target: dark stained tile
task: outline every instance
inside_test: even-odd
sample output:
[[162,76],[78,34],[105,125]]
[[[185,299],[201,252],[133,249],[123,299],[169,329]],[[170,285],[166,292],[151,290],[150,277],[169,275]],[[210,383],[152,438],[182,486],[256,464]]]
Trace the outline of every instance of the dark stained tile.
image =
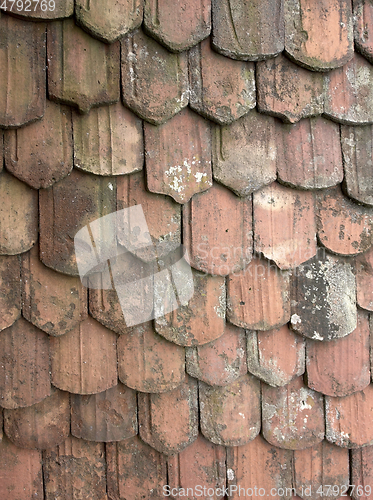
[[356,276],[357,298],[357,302],[359,306],[370,311],[373,311],[373,246],[367,252],[356,257]]
[[234,61],[214,52],[211,47],[211,40],[207,39],[189,51],[190,100],[190,107],[207,118],[220,124],[227,124],[239,118],[255,107],[256,101],[254,71],[253,63]]
[[284,31],[283,0],[256,0],[237,2],[230,0],[219,1],[212,0],[213,37],[212,42],[215,50],[228,57],[235,59],[254,61],[276,56],[284,49]]
[[116,103],[120,97],[119,81],[120,77],[120,47],[119,42],[108,46],[97,40],[93,39],[76,25],[73,19],[69,19],[49,24],[47,30],[48,80],[48,96],[52,100],[78,107],[80,111],[85,113],[89,111],[91,107],[106,104]]
[[277,58],[257,63],[258,111],[278,117],[289,123],[294,123],[304,118],[320,114],[323,112],[324,97],[323,84],[323,77],[320,73],[312,72],[298,66],[280,54]]
[[239,196],[247,196],[251,193],[270,183],[276,179],[276,163],[277,151],[275,121],[273,117],[260,114],[254,109],[241,118],[231,124],[221,127],[216,125],[212,131],[213,157],[213,171],[214,179],[229,188]]
[[305,343],[304,339],[290,330],[286,324],[280,328],[266,332],[247,332],[247,359],[248,371],[268,384],[274,387],[284,386],[297,377],[303,375],[305,368]]
[[156,127],[145,122],[144,126],[146,153],[146,164],[147,186],[150,191],[168,195],[179,203],[185,203],[196,193],[209,189],[212,184],[211,157],[211,135],[209,122],[187,108],[172,118],[166,123]]
[[20,270],[20,261],[18,256],[0,256],[0,309],[2,313],[0,317],[0,331],[11,326],[15,321],[19,319],[21,311],[21,293]]
[[343,178],[343,169],[339,125],[321,116],[302,120],[292,125],[278,124],[277,131],[278,150],[277,155],[277,168],[279,181],[292,187],[308,189],[317,189],[330,187],[341,183]]
[[186,50],[195,45],[205,38],[210,34],[211,26],[211,0],[180,0],[170,3],[166,2],[160,3],[156,0],[146,0],[144,10],[144,28],[150,35],[173,52]]
[[354,28],[355,48],[362,54],[373,64],[373,39],[372,35],[373,31],[373,4],[368,0],[353,0]]
[[74,12],[74,0],[47,0],[43,2],[31,2],[31,5],[26,1],[12,6],[12,12],[21,17],[31,20],[49,20],[60,19],[72,16]]
[[373,476],[373,446],[368,446],[351,451],[351,483],[356,486],[361,485],[362,489],[359,490],[359,495],[357,492],[357,487],[354,491],[351,497],[355,500],[370,500],[371,496]]
[[141,117],[152,124],[159,124],[168,120],[188,104],[189,94],[187,59],[186,53],[178,54],[172,54],[155,41],[144,34],[140,29],[126,37],[122,42],[121,62],[122,68],[122,95],[124,104]]
[[325,427],[324,416],[324,407],[323,396],[305,386],[302,377],[298,377],[284,387],[278,388],[274,388],[262,383],[262,430],[264,438],[274,446],[287,449],[299,450],[311,447],[316,445],[323,440]]

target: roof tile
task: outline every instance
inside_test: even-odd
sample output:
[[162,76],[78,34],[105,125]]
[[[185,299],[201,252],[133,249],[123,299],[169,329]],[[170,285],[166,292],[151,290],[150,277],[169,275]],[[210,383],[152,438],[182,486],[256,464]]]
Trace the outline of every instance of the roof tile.
[[71,433],[76,437],[91,441],[104,442],[118,441],[129,438],[137,434],[137,413],[136,392],[120,383],[114,387],[100,393],[91,395],[85,395],[71,394]]
[[355,500],[370,500],[372,488],[373,474],[373,446],[368,446],[351,451],[351,483],[354,485],[361,485],[363,488],[362,494],[358,496],[356,488],[351,497]]
[[45,398],[44,400],[29,407],[10,410],[4,410],[4,430],[9,439],[20,448],[35,448],[40,450],[49,449],[63,442],[68,437],[70,430],[70,411],[69,394],[55,389],[50,396]]
[[357,302],[359,306],[370,311],[373,311],[373,246],[367,252],[356,257],[356,275],[357,297]]
[[209,189],[212,184],[211,159],[211,135],[209,122],[187,108],[164,124],[157,127],[146,123],[144,127],[146,150],[146,168],[148,189],[153,192],[165,194],[170,196],[179,203],[185,203],[196,193]]
[[189,51],[189,71],[191,92],[190,97],[190,104],[191,108],[206,117],[220,124],[227,124],[239,118],[255,107],[256,102],[254,70],[254,63],[235,61],[224,57],[214,52],[210,46],[211,42],[208,38]]
[[369,337],[369,324],[367,314],[358,309],[358,319],[357,328],[349,335],[342,339],[331,340],[330,342],[322,342],[310,340],[307,341],[307,385],[311,388],[326,395],[342,397],[363,389],[369,385],[370,381],[370,365],[369,352],[370,348]]
[[144,27],[149,34],[166,47],[173,52],[186,50],[193,46],[208,36],[211,30],[211,0],[192,0],[194,1],[180,0],[171,3],[167,2],[158,3],[158,0],[147,0],[145,3],[144,16]]
[[117,293],[115,289],[98,289],[90,288],[89,293],[89,314],[100,323],[110,329],[119,334],[125,333],[127,329],[121,305],[119,301]]
[[116,175],[127,174],[141,170],[143,166],[143,149],[142,124],[141,120],[119,102],[113,105],[92,109],[89,114],[83,115],[77,112],[73,112],[74,147],[74,166],[85,171],[100,175]]
[[324,78],[325,100],[325,115],[338,122],[350,125],[361,125],[368,124],[373,122],[373,66],[363,57],[356,52],[354,58],[344,66],[327,73]]
[[276,179],[276,163],[277,149],[274,118],[260,114],[254,109],[233,123],[223,127],[215,126],[212,131],[213,147],[213,175],[216,180],[229,188],[239,196],[246,196]]
[[48,24],[47,39],[48,69],[48,95],[50,99],[78,107],[81,112],[88,112],[92,106],[116,103],[120,97],[119,87],[120,73],[119,65],[120,61],[120,47],[119,43],[108,45],[93,39],[76,25],[73,19],[69,19]]
[[21,4],[16,5],[13,12],[17,15],[29,20],[51,20],[64,18],[72,16],[74,12],[74,0],[48,0],[44,2],[33,2],[31,7],[26,1]]
[[277,128],[277,138],[278,144],[277,163],[279,181],[292,187],[308,189],[319,189],[337,185],[343,181],[343,169],[339,126],[321,116],[302,120],[293,125],[280,124]]
[[11,326],[15,321],[19,319],[21,310],[21,293],[20,270],[20,262],[18,256],[0,256],[0,309],[2,313],[0,317],[0,331]]
[[355,45],[356,49],[368,59],[373,65],[373,44],[372,40],[373,22],[373,4],[368,0],[353,0],[354,25]]
[[205,437],[215,444],[227,446],[240,446],[247,443],[255,438],[259,433],[261,425],[260,402],[260,384],[256,377],[246,374],[224,387],[212,387],[200,381],[199,392],[201,431]]
[[[155,41],[144,34],[140,29],[126,37],[122,42],[121,62],[122,66],[122,95],[124,103],[136,113],[150,123],[159,124],[168,120],[188,104],[188,78],[187,57],[186,53],[178,54],[172,54]],[[130,79],[127,75],[132,75]]]
[[10,409],[29,406],[41,401],[50,395],[51,390],[49,366],[49,349],[48,336],[22,318],[0,334],[0,405],[5,408]]
[[80,394],[93,394],[114,387],[117,383],[117,364],[116,341],[117,335],[89,317],[68,333],[59,337],[50,337],[52,381],[54,385],[62,390]]
[[305,344],[304,340],[289,329],[287,324],[280,328],[266,332],[247,332],[247,360],[249,372],[273,387],[284,386],[296,377],[300,376],[304,373],[305,367]]
[[138,395],[139,417],[139,434],[141,438],[153,448],[167,455],[172,455],[181,451],[195,441],[198,435],[198,396],[197,381],[190,377],[186,377],[184,381],[176,389],[160,394],[147,394],[141,393]]
[[282,55],[280,55],[273,59],[257,63],[258,111],[279,117],[289,123],[294,123],[304,118],[320,114],[323,112],[324,99],[323,82],[323,76],[319,73],[311,72],[298,66]]
[[183,348],[168,341],[154,332],[151,322],[131,328],[125,333],[119,337],[117,344],[119,377],[123,383],[132,388],[144,392],[156,393],[169,391],[175,388],[184,380],[185,374],[185,352]]
[[239,273],[232,274],[228,279],[228,286],[227,290],[228,300],[227,316],[229,321],[234,324],[241,327],[253,330],[271,330],[281,326],[288,322],[290,318],[289,287],[289,274],[278,269],[277,266],[264,259],[260,259],[256,257],[251,262],[247,268]]

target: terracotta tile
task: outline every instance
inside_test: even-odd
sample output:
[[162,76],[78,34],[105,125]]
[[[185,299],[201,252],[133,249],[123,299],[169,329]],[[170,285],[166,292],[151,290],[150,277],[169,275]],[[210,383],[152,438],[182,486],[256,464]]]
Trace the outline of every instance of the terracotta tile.
[[246,374],[224,387],[212,387],[200,381],[199,390],[200,415],[201,429],[202,434],[213,443],[226,446],[240,446],[245,444],[252,440],[258,435],[261,426],[260,397],[260,382],[256,377]]
[[104,449],[104,445],[100,443],[92,443],[70,436],[65,442],[54,449],[46,451],[43,455],[43,465],[44,493],[45,500],[53,500],[57,498],[70,498],[75,499],[84,498],[88,498],[92,500],[106,500],[106,473]]
[[281,326],[288,322],[290,317],[289,288],[289,274],[278,269],[278,267],[266,260],[255,257],[246,269],[238,273],[231,274],[228,279],[227,295],[228,299],[227,317],[230,322],[241,327],[253,330],[271,330]]
[[127,328],[122,309],[116,290],[112,289],[96,289],[90,288],[89,293],[89,314],[101,324],[119,334],[127,333]]
[[277,493],[279,488],[282,495],[274,494],[271,498],[278,500],[290,500],[292,497],[292,454],[289,450],[284,450],[271,446],[259,435],[254,440],[243,446],[227,448],[227,462],[228,484],[231,498],[235,500],[243,497],[243,490],[245,490],[245,497],[250,500],[254,500],[263,495],[263,490],[269,493],[274,488]]
[[284,3],[285,31],[285,52],[293,59],[301,65],[315,71],[325,71],[342,66],[352,58],[354,53],[352,12],[351,3],[344,0],[289,0]]
[[366,59],[357,53],[355,53],[354,58],[344,66],[327,73],[324,78],[325,100],[325,115],[338,122],[350,125],[361,125],[373,122],[373,66],[367,62]]
[[77,0],[75,3],[75,13],[77,21],[80,25],[94,37],[105,42],[110,44],[114,42],[125,35],[130,31],[138,27],[142,23],[143,9],[143,1],[139,0],[119,2],[114,3],[109,0],[102,1],[99,3],[88,3],[83,0]]
[[0,405],[5,408],[10,409],[29,406],[39,402],[50,395],[51,389],[49,367],[49,349],[48,336],[22,318],[0,334]]
[[[116,210],[115,189],[115,180],[111,177],[98,177],[81,172],[74,169],[70,175],[47,190],[41,190],[39,194],[40,214],[40,259],[47,266],[57,271],[67,274],[78,275],[74,245],[74,238],[77,232],[89,223]],[[107,238],[113,237],[111,226],[107,228],[108,233]]]
[[21,408],[10,410],[4,410],[4,430],[9,439],[16,445],[21,448],[35,448],[40,450],[49,449],[63,442],[68,437],[70,430],[70,411],[69,394],[55,389],[50,396],[44,399],[43,401],[26,408]]
[[144,10],[144,27],[147,32],[158,41],[172,51],[184,51],[195,45],[208,36],[211,30],[211,0],[192,0],[194,1],[180,0],[172,3],[166,2],[158,2],[158,0],[146,0]]
[[373,126],[351,127],[341,126],[341,140],[344,164],[345,180],[344,188],[349,196],[358,202],[373,206],[373,164],[372,160],[373,142]]
[[38,193],[5,171],[0,174],[0,255],[8,254],[12,255],[22,253],[30,249],[37,242],[38,226],[37,218],[38,216]]
[[286,324],[282,327],[268,332],[247,332],[247,362],[249,372],[273,387],[284,386],[290,382],[295,378],[302,375],[305,369],[305,343],[304,339],[290,330]]
[[142,441],[137,436],[117,443],[111,443],[106,445],[107,467],[107,475],[108,497],[122,500],[130,498],[133,500],[141,500],[145,499],[154,500],[161,498],[161,487],[167,483],[166,457],[150,447]]
[[71,394],[71,401],[72,408],[71,417],[71,432],[75,437],[97,442],[107,442],[125,440],[137,434],[137,411],[136,392],[120,383],[114,387],[98,394],[88,395],[81,395]]
[[254,71],[253,63],[234,61],[215,53],[210,46],[211,42],[208,38],[189,51],[190,101],[191,108],[207,118],[221,124],[227,124],[239,118],[255,107],[256,101]]
[[317,210],[316,214],[318,235],[320,242],[328,249],[335,253],[346,255],[351,255],[360,253],[365,251],[371,247],[373,243],[373,208],[362,207],[343,195],[339,186],[322,192],[317,197]]
[[28,500],[31,498],[43,498],[42,456],[40,452],[36,450],[23,449],[16,446],[5,437],[0,444],[0,494],[2,498],[9,500]]
[[0,317],[0,331],[11,326],[15,321],[19,319],[21,312],[21,294],[20,271],[20,262],[18,256],[0,256],[0,309],[2,313]]
[[97,40],[93,39],[76,25],[73,19],[68,19],[63,21],[48,24],[47,33],[48,77],[48,97],[53,100],[78,107],[81,112],[88,112],[92,106],[116,103],[120,97],[119,87],[120,73],[120,47],[119,42],[108,46]]
[[357,328],[349,335],[342,339],[338,339],[327,342],[322,342],[310,340],[307,341],[307,385],[311,388],[326,395],[342,397],[363,389],[369,385],[370,381],[370,365],[369,352],[370,348],[369,337],[369,328],[368,315],[359,310]]
[[354,491],[352,498],[355,500],[369,500],[371,497],[371,488],[373,477],[373,446],[368,446],[351,451],[351,483],[356,486],[360,485],[364,488],[357,493],[357,487]]
[[[24,124],[40,119],[44,113],[46,99],[45,94],[46,83],[45,70],[45,25],[30,23],[5,15],[1,15],[0,22],[1,39],[0,58],[1,75],[0,96],[0,126],[6,128],[18,127]],[[8,63],[14,60],[14,64]]]
[[72,16],[74,12],[74,0],[59,0],[54,2],[47,0],[45,3],[41,4],[41,2],[37,3],[32,2],[31,6],[26,2],[13,6],[12,12],[21,17],[32,20],[49,20],[60,19]]
[[[341,493],[346,492],[349,484],[349,457],[348,450],[333,445],[324,440],[314,447],[303,450],[296,450],[294,453],[294,479],[296,491],[303,498],[311,497],[316,500],[322,498],[339,498]],[[323,493],[321,495],[321,488]]]
[[173,55],[155,41],[144,34],[140,29],[126,37],[122,42],[121,62],[122,66],[122,95],[124,103],[138,115],[153,124],[160,124],[170,119],[188,104],[188,78],[187,57],[185,53]]
[[340,258],[327,254],[324,250],[320,250],[317,256],[299,267],[294,275],[292,285],[291,308],[291,326],[297,333],[315,340],[329,340],[346,336],[352,332],[357,327],[356,298],[356,286],[352,267],[350,263]]
[[279,124],[277,131],[278,150],[277,155],[277,168],[279,181],[292,187],[308,189],[318,189],[334,186],[342,182],[343,176],[343,169],[339,126],[321,116],[302,120],[292,125]]
[[280,54],[277,58],[257,63],[258,111],[282,118],[285,122],[294,123],[304,118],[320,114],[323,112],[324,97],[323,84],[323,76],[319,73],[311,72],[298,66]]
[[217,339],[224,333],[226,308],[226,296],[225,281],[223,277],[206,275],[192,269],[194,285],[194,293],[187,305],[182,305],[177,309],[155,320],[155,330],[168,340],[182,346],[192,346],[205,344]]
[[59,337],[50,337],[51,361],[52,381],[55,386],[63,390],[79,394],[94,394],[108,389],[117,385],[117,364],[116,341],[117,335],[89,317],[68,333]]
[[172,455],[178,453],[195,441],[198,435],[198,394],[197,381],[191,377],[186,377],[184,382],[179,385],[176,389],[160,394],[149,394],[139,393],[138,398],[139,412],[138,416],[139,420],[139,434],[142,440],[158,451],[167,455]]
[[169,391],[177,387],[185,379],[185,353],[183,348],[165,340],[165,339],[155,333],[151,323],[145,323],[128,330],[128,332],[120,336],[117,343],[118,355],[118,363],[119,377],[122,382],[129,387],[144,392],[156,393]]
[[373,40],[372,36],[373,26],[373,4],[367,0],[353,0],[354,28],[355,48],[363,55],[367,58],[369,62],[373,63]]
[[359,306],[370,311],[373,311],[373,247],[365,253],[360,255],[356,257],[356,276],[357,298],[357,302]]
[[283,1],[260,0],[237,2],[229,0],[220,1],[212,0],[213,32],[212,44],[217,52],[234,59],[254,61],[276,56],[284,50],[284,32]]
[[212,386],[225,386],[231,383],[239,377],[247,373],[246,352],[246,342],[244,330],[226,322],[224,333],[220,338],[205,345],[186,348],[186,371],[192,376]]
[[316,227],[314,203],[314,197],[312,193],[303,191],[296,191],[275,182],[253,194],[254,248],[256,252],[275,262],[280,269],[287,269],[294,268],[313,257],[316,253]]
[[278,388],[274,388],[262,383],[262,430],[264,438],[271,444],[281,448],[297,450],[304,449],[317,444],[324,438],[324,431],[325,427],[324,418],[324,407],[323,396],[305,386],[302,377],[298,377],[284,387]]
[[276,179],[276,163],[277,149],[274,118],[260,114],[254,109],[230,125],[222,127],[216,126],[212,130],[213,148],[213,171],[214,179],[229,188],[239,196],[247,196],[251,193],[270,183]]
[[152,192],[165,194],[170,196],[179,203],[185,203],[196,193],[209,189],[212,184],[211,159],[211,135],[209,122],[187,108],[165,123],[157,127],[146,123],[144,127],[146,152],[147,187]]

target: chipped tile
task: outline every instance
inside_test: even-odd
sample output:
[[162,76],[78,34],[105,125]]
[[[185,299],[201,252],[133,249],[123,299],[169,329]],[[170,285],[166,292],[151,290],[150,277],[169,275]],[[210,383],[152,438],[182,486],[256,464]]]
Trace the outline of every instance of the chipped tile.
[[67,18],[72,16],[74,12],[74,0],[47,0],[44,2],[37,2],[34,0],[30,5],[27,1],[17,4],[13,11],[16,11],[16,15],[29,20],[51,20]]
[[373,311],[373,247],[365,253],[358,255],[356,258],[356,276],[357,298],[357,302],[359,306],[369,311]]
[[20,270],[20,261],[18,256],[0,256],[0,309],[2,313],[0,317],[0,331],[11,326],[19,319],[21,312],[21,293]]
[[373,481],[373,446],[369,446],[361,448],[355,450],[351,450],[351,483],[356,486],[360,485],[359,494],[357,492],[357,487],[351,496],[355,500],[370,500]]
[[361,54],[365,56],[368,61],[373,64],[373,4],[368,0],[353,0],[354,28],[355,47]]

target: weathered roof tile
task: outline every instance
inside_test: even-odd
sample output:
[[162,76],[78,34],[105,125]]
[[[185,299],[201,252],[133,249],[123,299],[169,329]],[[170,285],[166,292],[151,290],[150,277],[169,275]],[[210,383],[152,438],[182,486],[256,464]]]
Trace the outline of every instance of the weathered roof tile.
[[359,488],[359,494],[356,487],[351,497],[355,500],[369,500],[371,496],[373,475],[373,446],[369,446],[361,448],[355,450],[351,450],[351,483],[354,485],[359,485],[363,488]]
[[2,312],[0,319],[0,331],[11,326],[15,321],[19,319],[21,311],[21,292],[20,269],[20,261],[18,256],[0,256],[0,308]]
[[373,64],[373,4],[368,0],[353,0],[354,27],[355,43],[356,49],[362,54]]
[[359,306],[370,311],[373,311],[373,246],[371,249],[364,253],[356,257],[356,276],[357,298],[357,302]]

